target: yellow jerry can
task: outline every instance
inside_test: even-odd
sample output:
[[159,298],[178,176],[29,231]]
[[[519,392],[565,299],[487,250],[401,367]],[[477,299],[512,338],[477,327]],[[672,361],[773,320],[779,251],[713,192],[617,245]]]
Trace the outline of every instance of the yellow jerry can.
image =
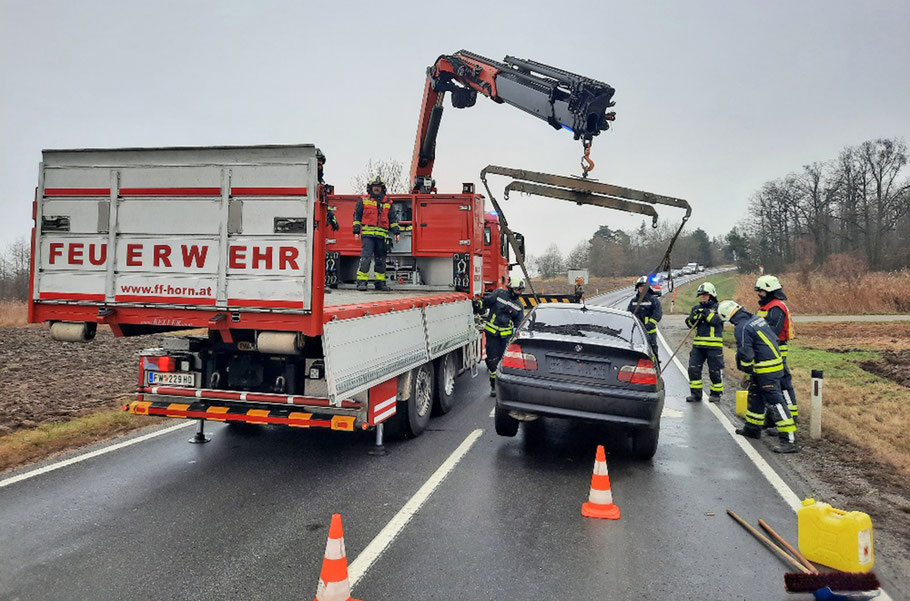
[[749,390],[736,390],[735,407],[735,412],[737,416],[741,417],[745,417],[747,406]]
[[857,511],[845,511],[836,509],[825,503],[818,503],[812,498],[803,499],[803,506],[798,511],[798,546],[801,553],[810,561],[839,570],[849,572],[867,572],[874,566],[873,531],[871,519],[868,514]]

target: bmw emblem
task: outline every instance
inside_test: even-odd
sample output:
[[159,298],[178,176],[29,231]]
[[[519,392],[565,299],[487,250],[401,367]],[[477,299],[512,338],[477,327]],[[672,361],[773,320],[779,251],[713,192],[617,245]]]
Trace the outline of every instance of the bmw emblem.
[[580,345],[576,345],[575,347],[575,351],[577,352],[581,352],[583,349],[584,348]]

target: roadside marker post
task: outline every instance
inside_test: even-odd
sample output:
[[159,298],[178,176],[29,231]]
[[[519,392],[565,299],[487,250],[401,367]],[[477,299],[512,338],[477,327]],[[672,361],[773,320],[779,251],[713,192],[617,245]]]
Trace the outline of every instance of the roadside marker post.
[[812,370],[811,375],[812,387],[809,430],[810,428],[810,437],[818,440],[821,436],[822,404],[823,370]]

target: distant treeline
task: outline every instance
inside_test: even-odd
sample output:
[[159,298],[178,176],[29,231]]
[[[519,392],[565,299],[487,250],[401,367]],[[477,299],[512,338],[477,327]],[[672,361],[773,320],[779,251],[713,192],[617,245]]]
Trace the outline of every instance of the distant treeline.
[[26,301],[28,296],[29,277],[30,245],[23,239],[10,244],[0,252],[0,300],[7,300]]
[[[590,239],[579,243],[566,257],[554,243],[539,257],[530,257],[526,263],[542,278],[551,278],[570,269],[588,269],[591,275],[601,277],[612,277],[633,274],[647,274],[657,269],[679,224],[663,222],[658,228],[651,228],[643,222],[637,230],[627,232],[601,225]],[[688,233],[684,231],[677,240],[671,254],[672,268],[680,267],[690,262],[697,262],[704,265],[714,265],[733,260],[727,253],[723,238],[711,239],[704,230],[697,229]]]
[[843,150],[836,159],[804,165],[802,169],[767,183],[751,197],[748,216],[726,236],[728,250],[742,269],[753,270],[761,264],[767,270],[779,272],[791,267],[804,271],[826,263],[859,264],[873,270],[894,270],[910,266],[910,178],[907,173],[908,149],[903,139],[875,139]]

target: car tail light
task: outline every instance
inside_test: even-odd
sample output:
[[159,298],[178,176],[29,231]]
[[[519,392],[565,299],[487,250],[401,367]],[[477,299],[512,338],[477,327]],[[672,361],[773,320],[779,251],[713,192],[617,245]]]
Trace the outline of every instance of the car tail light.
[[532,354],[522,352],[521,347],[517,344],[510,344],[507,348],[502,359],[502,367],[532,371],[536,371],[538,367],[536,356]]
[[646,384],[657,385],[657,371],[652,361],[648,359],[640,359],[636,366],[626,365],[621,368],[618,375],[619,382],[628,382],[634,384]]

